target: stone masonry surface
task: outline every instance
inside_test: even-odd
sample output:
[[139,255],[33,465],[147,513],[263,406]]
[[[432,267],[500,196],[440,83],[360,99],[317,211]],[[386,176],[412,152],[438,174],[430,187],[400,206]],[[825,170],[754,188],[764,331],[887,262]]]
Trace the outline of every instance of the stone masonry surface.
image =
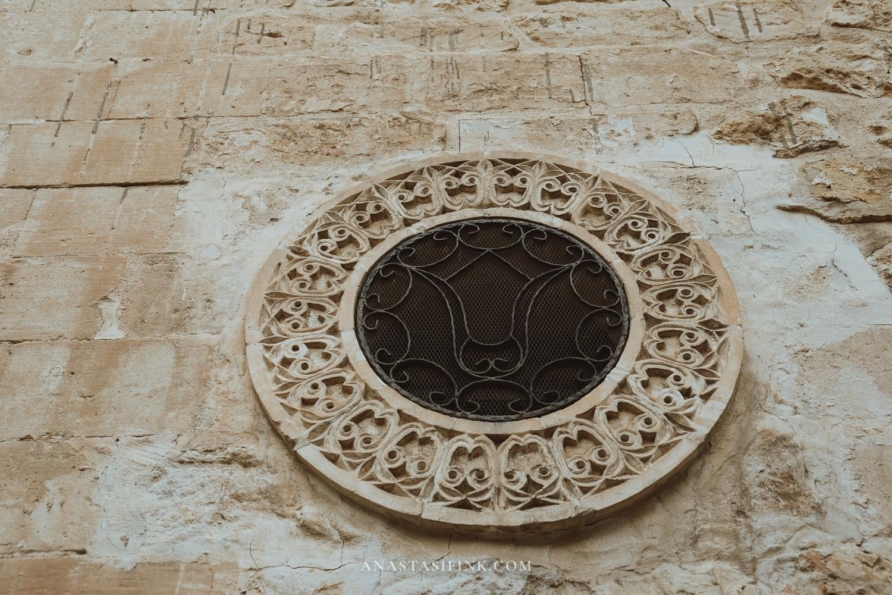
[[[888,0],[641,0],[598,2],[507,0],[0,0],[0,553],[0,593],[586,594],[673,593],[757,594],[892,593],[892,104],[892,9]],[[243,329],[247,296],[259,269],[283,237],[338,192],[375,174],[447,151],[539,151],[604,167],[654,192],[680,210],[719,254],[738,291],[747,347],[737,394],[704,451],[685,472],[628,511],[576,531],[492,540],[406,527],[355,506],[314,475],[290,453],[265,416],[247,374]],[[417,573],[364,570],[365,561],[529,560],[529,571]]]

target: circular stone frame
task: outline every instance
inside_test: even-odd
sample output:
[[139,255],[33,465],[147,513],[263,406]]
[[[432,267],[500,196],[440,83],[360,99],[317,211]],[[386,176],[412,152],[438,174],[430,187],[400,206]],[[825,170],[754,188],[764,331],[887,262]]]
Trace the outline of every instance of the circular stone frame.
[[[345,496],[386,515],[452,531],[506,533],[563,529],[604,518],[646,496],[692,460],[726,408],[736,385],[744,351],[736,292],[717,254],[671,206],[634,183],[585,164],[532,153],[447,154],[384,174],[343,193],[314,212],[305,227],[287,236],[260,272],[248,300],[245,334],[249,372],[265,412],[299,458]],[[500,423],[455,418],[419,406],[385,384],[366,361],[353,330],[356,296],[366,272],[389,249],[410,236],[443,223],[490,216],[518,218],[555,227],[587,243],[611,265],[626,291],[630,318],[629,336],[617,365],[595,389],[571,405],[538,418]]]
[[[338,314],[338,323],[347,355],[354,369],[365,383],[387,401],[390,406],[415,418],[444,429],[470,434],[493,435],[505,435],[534,431],[553,427],[596,406],[612,393],[629,372],[643,341],[644,333],[643,309],[635,277],[629,268],[609,246],[579,226],[544,213],[520,211],[506,208],[466,209],[425,219],[390,236],[361,258],[346,283]],[[629,331],[624,348],[615,366],[594,389],[578,400],[561,409],[542,416],[523,420],[504,422],[479,421],[451,416],[428,409],[406,398],[390,386],[373,370],[361,348],[355,330],[355,317],[356,301],[365,276],[377,261],[406,239],[438,226],[461,221],[481,218],[513,218],[548,226],[567,233],[591,247],[613,270],[626,293],[629,317]]]

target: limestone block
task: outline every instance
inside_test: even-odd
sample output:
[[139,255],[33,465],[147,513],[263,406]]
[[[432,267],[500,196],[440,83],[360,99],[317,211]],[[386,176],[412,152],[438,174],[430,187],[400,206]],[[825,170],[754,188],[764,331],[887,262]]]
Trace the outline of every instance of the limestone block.
[[23,221],[28,213],[34,195],[33,191],[20,189],[0,189],[0,230],[8,228]]
[[53,438],[41,439],[28,438],[0,443],[0,473],[4,478],[4,490],[0,514],[0,555],[11,555],[17,552],[61,551],[74,554],[84,554],[92,539],[101,511],[90,504],[91,494],[99,478],[94,465],[104,463],[109,453],[101,454],[85,440]]
[[[878,503],[889,502],[892,497],[892,444],[872,444],[868,442],[860,445],[857,450],[855,459],[857,463],[858,476],[860,490],[872,501]],[[892,264],[892,250],[887,250],[885,266],[880,271],[886,282],[892,287]],[[879,521],[885,526],[892,526],[892,510],[882,506],[879,510]],[[874,343],[871,345],[878,349],[880,354],[886,345]]]
[[803,173],[810,182],[813,196],[825,201],[836,201],[842,203],[862,203],[871,204],[883,201],[892,201],[892,160],[883,160],[875,162],[866,162],[849,163],[831,159],[817,162],[804,166]]
[[14,125],[9,127],[6,138],[0,137],[0,185],[17,186],[60,185],[66,183],[75,183],[85,160],[93,123],[89,122],[73,122],[60,124],[51,123],[30,125]]
[[[202,0],[197,4],[194,0],[112,0],[111,4],[126,1],[128,5],[122,8],[137,11],[181,11],[200,16],[226,10],[231,10],[243,8],[249,9],[256,8],[277,8],[295,6],[293,0]],[[96,0],[101,2],[106,0]]]
[[874,268],[886,284],[892,289],[892,243],[890,243],[872,253],[867,260],[870,265]]
[[114,70],[114,64],[102,64],[90,65],[86,64],[79,67],[78,78],[70,96],[70,102],[63,111],[63,120],[87,120],[94,121],[99,118],[111,89],[112,77]]
[[219,263],[204,263],[200,259],[168,254],[155,254],[143,256],[131,256],[115,293],[122,305],[117,327],[127,337],[161,337],[169,335],[218,334],[235,318],[244,290],[231,287],[238,281],[237,271]]
[[375,18],[347,25],[329,24],[319,26],[316,40],[315,49],[323,51],[351,50],[381,52],[447,52],[512,51],[519,47],[518,39],[511,29],[499,21],[432,18],[379,19]]
[[152,186],[150,187],[128,187],[122,193],[112,226],[112,231],[109,242],[110,250],[122,250],[142,253],[157,252],[166,250],[171,229],[173,225],[175,209],[177,203],[179,190],[179,186]]
[[7,122],[34,120],[59,120],[96,119],[110,80],[111,66],[102,64],[78,66],[72,65],[29,65],[11,64],[0,70],[0,76],[10,83],[0,86],[0,121]]
[[97,188],[48,189],[37,191],[29,216],[23,227],[16,253],[17,256],[94,255],[103,253],[112,231],[114,220],[123,192],[121,188],[103,187]]
[[626,48],[583,55],[582,64],[589,100],[593,105],[604,104],[613,107],[667,103],[693,102],[698,103],[719,103],[731,100],[739,91],[743,83],[739,67],[734,63],[718,56],[690,50],[671,48]]
[[831,222],[842,223],[881,221],[892,221],[892,160],[886,159],[852,162],[829,159],[808,164],[802,167],[801,174],[810,196],[787,202],[780,206],[785,210],[811,213]]
[[419,66],[399,56],[380,56],[347,61],[341,60],[305,61],[299,64],[291,62],[278,62],[271,66],[267,101],[265,113],[272,116],[285,116],[299,114],[345,111],[358,112],[397,110],[407,105],[411,100],[409,81],[420,74]]
[[163,250],[172,223],[178,188],[169,186],[147,187],[89,187],[62,189],[43,189],[38,191],[19,238],[16,256],[91,255],[123,251],[150,252]]
[[[108,10],[130,10],[132,0],[78,0],[78,8],[85,11]],[[59,3],[54,0],[32,0],[27,10],[39,13],[44,13],[44,17],[48,13],[52,14],[60,8]]]
[[892,148],[892,109],[882,114],[868,126],[868,131],[876,137],[876,142],[889,148]]
[[209,361],[212,356],[210,347],[190,341],[116,341],[38,343],[32,342],[13,345],[0,385],[4,398],[0,405],[4,423],[0,431],[0,440],[49,434],[84,437],[95,436],[137,435],[181,431],[194,423],[193,417],[202,407],[202,396],[207,389]]
[[104,61],[151,57],[156,60],[169,61],[185,60],[211,46],[213,42],[212,28],[208,26],[206,21],[214,21],[214,13],[183,11],[170,12],[166,11],[139,12],[107,10],[93,12],[85,25],[77,54],[88,60]]
[[77,67],[61,66],[36,68],[32,66],[14,65],[7,65],[0,72],[5,82],[0,88],[0,118],[5,122],[35,119],[60,119],[67,99],[77,77]]
[[72,557],[56,558],[0,559],[0,581],[13,593],[92,593],[96,594],[129,592],[135,595],[171,595],[187,593],[194,595],[228,592],[236,589],[238,573],[236,566],[220,567],[197,562],[188,564],[173,562],[139,564],[130,570]]
[[212,121],[202,135],[202,141],[189,161],[188,169],[212,164],[258,162],[310,166],[330,162],[335,159],[391,155],[409,151],[445,150],[447,127],[445,123],[426,116],[407,113],[397,117],[343,117],[307,120],[276,119],[271,122],[249,121],[223,119]]
[[197,4],[192,0],[130,0],[131,3],[130,8],[135,11],[160,11],[164,10],[175,11],[187,11],[191,13],[200,13],[209,8],[226,8],[228,3],[227,0],[211,0],[210,2],[206,0]]
[[84,184],[145,183],[175,182],[180,179],[183,160],[194,138],[194,128],[185,122],[155,119],[144,121],[105,121],[98,124],[92,149],[86,160],[80,179]]
[[[859,434],[852,446],[850,475],[851,479],[846,482],[846,489],[851,490],[850,496],[865,513],[863,523],[874,531],[885,533],[892,522],[892,509],[888,505],[892,483],[892,447],[884,420],[891,408],[887,396],[892,393],[892,368],[888,367],[887,356],[888,346],[892,340],[892,330],[886,325],[878,324],[854,334],[843,341],[825,346],[800,356],[807,367],[808,381],[800,374],[800,380],[807,382],[813,403],[826,410],[827,415],[853,420],[859,427]],[[864,559],[872,568],[877,561],[874,555],[862,558],[866,552],[849,551],[849,555]],[[887,563],[877,568],[889,572],[890,568]],[[859,398],[849,398],[847,394],[857,394]],[[883,269],[878,270],[883,277]]]
[[0,12],[5,11],[23,11],[27,10],[32,3],[27,0],[4,0],[0,5]]
[[[596,5],[604,3],[604,4],[616,2],[621,2],[625,0],[581,0],[584,2],[594,4]],[[567,2],[571,0],[536,0],[536,4],[543,5],[554,4],[562,2]]]
[[[262,108],[262,93],[266,87],[270,63],[266,61],[237,59],[222,61],[169,62],[133,62],[122,64],[116,68],[114,81],[103,111],[103,118],[116,119],[171,117],[182,118],[201,115],[214,116],[239,116],[260,115]],[[144,101],[147,96],[156,96],[157,100],[150,102]]]
[[415,82],[419,90],[412,94],[428,108],[456,112],[478,112],[509,109],[537,109],[584,108],[585,93],[578,58],[568,54],[511,54],[482,55],[467,54],[450,56],[438,56],[425,63],[429,68]]
[[87,14],[80,11],[72,11],[63,19],[47,19],[46,15],[35,12],[2,12],[3,3],[0,3],[0,56],[5,60],[16,60],[32,62],[41,61],[50,61],[59,62],[73,59],[76,46]]
[[837,0],[827,17],[827,21],[835,26],[861,28],[888,32],[892,32],[892,6],[885,0]]
[[[447,10],[457,9],[467,11],[472,11],[476,10],[490,12],[499,12],[507,9],[509,5],[509,0],[432,0],[431,4],[436,8]],[[340,5],[353,4],[354,0],[318,0],[318,4]]]
[[736,2],[729,0],[721,1],[698,4],[694,11],[697,20],[714,36],[736,42],[778,40],[817,36],[820,28],[808,18],[795,3],[778,0]]
[[0,189],[0,258],[11,256],[17,240],[23,223],[34,198],[34,191],[23,189]]
[[559,10],[521,14],[512,19],[512,23],[532,41],[542,46],[560,48],[595,46],[619,46],[657,44],[684,38],[689,32],[689,27],[676,12],[659,9],[633,9],[619,8],[608,11],[595,12],[562,5]]
[[101,326],[100,311],[97,306],[98,302],[112,291],[117,283],[124,266],[124,259],[119,257],[87,257],[83,258],[20,259],[0,264],[0,325],[0,340],[21,341],[26,340],[91,339]]
[[802,154],[840,146],[842,141],[834,126],[838,120],[837,116],[821,103],[802,96],[792,96],[752,109],[732,114],[718,125],[712,135],[717,139],[732,143],[746,143],[766,145],[774,148],[774,157],[785,158],[795,157]]
[[[197,4],[192,0],[130,0],[130,9],[136,11],[157,11],[161,10],[198,12],[204,10],[209,4],[207,1]],[[221,3],[219,0],[213,3],[217,5]]]
[[873,589],[875,585],[889,584],[892,578],[885,563],[881,563],[878,556],[870,554],[850,543],[828,552],[827,548],[814,548],[800,553],[796,566],[797,575],[786,585],[794,592],[806,590],[813,584],[818,583],[826,592],[853,593],[874,591],[882,593],[884,589]]
[[795,454],[801,452],[801,448],[791,435],[773,430],[765,430],[757,434],[748,448],[748,456],[746,464],[756,478],[753,482],[746,484],[744,488],[752,506],[764,514],[787,513],[806,518],[815,516],[822,512],[821,504],[806,487],[809,478],[808,471],[800,457],[778,457],[775,453],[784,452]]
[[842,547],[828,557],[827,562],[828,569],[837,577],[848,582],[860,580],[867,578],[871,568],[876,565],[879,560],[877,554],[870,554],[862,551],[854,545],[849,544]]
[[522,119],[512,118],[464,119],[460,121],[460,139],[462,150],[471,151],[494,149],[534,141],[545,152],[575,151],[581,154],[590,150],[600,153],[607,153],[637,145],[645,141],[694,133],[698,125],[697,117],[691,110],[682,110],[667,112],[652,112],[620,111],[607,114],[596,114],[589,117],[563,117]]
[[[741,173],[730,168],[699,168],[688,165],[682,160],[680,165],[669,169],[660,176],[660,187],[672,192],[672,197],[677,197],[674,202],[692,221],[698,231],[704,235],[721,234],[731,234],[749,227],[748,219],[745,210],[745,198],[746,186],[740,177]],[[742,163],[739,169],[743,170],[747,169]]]
[[892,94],[892,77],[887,54],[881,47],[871,44],[848,44],[827,42],[806,48],[795,47],[767,64],[768,70],[779,84],[791,88],[809,89],[848,94],[864,98],[872,97],[876,98]]
[[312,48],[317,26],[308,23],[305,18],[260,15],[256,17],[234,17],[221,22],[217,27],[215,44],[216,53],[241,56],[268,56],[277,58],[283,55],[298,53]]
[[0,146],[0,186],[45,186],[175,182],[179,180],[184,157],[195,139],[194,124],[172,120],[118,120],[114,121],[89,122],[85,121],[11,126],[7,137]]
[[128,62],[118,65],[114,74],[114,82],[102,118],[107,119],[175,117],[189,117],[197,113],[208,65],[203,63],[169,62]]
[[257,116],[263,113],[263,93],[267,87],[271,63],[258,60],[239,60],[230,62],[210,62],[204,85],[200,113],[207,116]]
[[509,103],[521,109],[543,108],[582,104],[584,95],[578,60],[575,56],[555,55],[456,54],[447,56],[435,55],[429,60],[411,60],[391,55],[377,56],[349,62],[327,61],[297,68],[287,64],[276,65],[272,67],[267,114],[276,116],[293,114],[342,111],[357,112],[396,110],[412,105],[446,111],[485,111],[505,108]]

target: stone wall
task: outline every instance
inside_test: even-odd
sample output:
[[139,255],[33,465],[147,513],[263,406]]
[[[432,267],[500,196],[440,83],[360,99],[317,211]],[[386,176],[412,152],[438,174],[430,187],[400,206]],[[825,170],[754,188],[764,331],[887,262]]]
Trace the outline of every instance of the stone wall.
[[[796,593],[891,593],[892,577],[892,110],[892,7],[887,0],[631,1],[586,3],[521,0],[71,0],[0,0],[0,547],[0,593]],[[285,234],[336,192],[375,173],[431,154],[486,149],[538,151],[601,165],[644,186],[680,208],[719,252],[740,293],[747,354],[738,394],[706,450],[684,474],[629,512],[576,532],[492,541],[396,526],[345,501],[297,462],[264,416],[246,373],[243,322],[247,294],[261,265]],[[365,562],[530,560],[529,572],[398,572],[369,570]]]

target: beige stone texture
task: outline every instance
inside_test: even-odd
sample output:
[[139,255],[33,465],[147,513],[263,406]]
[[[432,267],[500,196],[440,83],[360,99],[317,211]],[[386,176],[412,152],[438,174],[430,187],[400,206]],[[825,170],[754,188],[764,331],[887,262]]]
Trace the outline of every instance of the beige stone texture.
[[818,23],[809,20],[803,9],[795,3],[782,0],[773,0],[753,2],[726,1],[704,3],[696,5],[694,11],[696,18],[709,32],[717,37],[740,43],[755,41],[792,39],[801,40],[820,35]]
[[[0,382],[4,393],[3,416],[9,422],[0,433],[0,440],[29,436],[73,436],[86,437],[153,434],[163,431],[177,432],[189,426],[201,412],[202,401],[194,396],[207,388],[209,382],[207,365],[211,358],[211,347],[192,341],[121,341],[86,342],[26,343],[12,346]],[[57,400],[35,402],[34,396],[48,390],[57,396]]]
[[875,268],[886,283],[892,288],[892,243],[877,249],[868,256],[868,262]]
[[851,27],[888,32],[892,32],[892,7],[882,0],[837,0],[828,16],[828,21],[837,27]]
[[780,207],[789,211],[810,213],[828,221],[840,223],[892,222],[892,160],[881,159],[856,162],[827,159],[806,164],[802,168],[803,185],[809,188],[802,198],[784,203]]
[[194,141],[195,125],[184,121],[157,119],[85,121],[9,125],[4,149],[0,149],[0,174],[9,186],[48,186],[159,183],[171,183],[180,180],[183,161]]
[[3,305],[0,315],[0,339],[12,341],[67,339],[91,339],[100,328],[101,314],[98,304],[106,296],[113,291],[121,275],[125,262],[122,256],[72,256],[59,258],[13,258],[4,263],[0,269],[0,289]]
[[639,145],[655,138],[690,134],[697,130],[699,124],[696,115],[693,111],[683,109],[678,111],[649,111],[613,110],[581,117],[523,118],[509,117],[463,119],[458,123],[463,150],[491,150],[515,144],[534,143],[544,151],[559,152],[566,149],[569,144],[599,153],[614,149],[624,144]]
[[4,2],[0,7],[0,54],[4,55],[4,60],[19,60],[23,63],[58,62],[65,62],[70,60],[78,43],[88,13],[84,10],[75,9],[66,13],[65,19],[48,19],[41,12],[17,9],[13,10],[9,2]]
[[892,148],[892,109],[879,115],[868,128],[871,134],[875,136],[876,142],[889,148]]
[[758,108],[731,115],[720,123],[713,136],[717,139],[732,143],[765,144],[775,149],[774,156],[782,158],[794,157],[802,154],[840,146],[843,142],[833,124],[838,121],[838,117],[823,105],[805,97],[797,95],[779,100]]
[[175,186],[121,187],[108,186],[37,190],[30,207],[29,216],[19,235],[15,256],[92,255],[129,251],[153,253],[164,251],[166,247],[165,240],[172,225],[178,190]]
[[204,133],[204,142],[196,151],[196,161],[213,160],[219,155],[230,155],[236,159],[258,159],[268,163],[321,165],[334,158],[357,160],[382,155],[397,146],[412,151],[422,151],[430,147],[445,149],[448,131],[446,123],[430,117],[408,113],[382,117],[342,116],[302,120],[281,119],[263,120],[240,119],[234,120],[222,119],[211,123]]
[[237,588],[237,572],[235,567],[219,566],[209,566],[205,564],[153,563],[141,564],[126,570],[78,560],[75,556],[66,558],[32,559],[22,561],[17,564],[6,560],[0,562],[0,578],[11,593],[58,593],[60,585],[65,585],[66,592],[77,593],[113,594],[142,589],[142,585],[150,584],[152,593],[171,595],[179,593],[198,594],[209,594]]
[[186,61],[197,52],[206,52],[213,47],[215,12],[209,13],[204,10],[199,20],[187,10],[168,10],[148,4],[145,9],[133,11],[108,9],[92,12],[82,31],[75,54],[89,61],[101,61],[150,58],[154,61]]
[[[533,0],[0,0],[0,594],[162,593],[413,594],[889,594],[892,581],[892,354],[892,211],[888,173],[892,151],[891,4],[886,0],[632,0],[581,2]],[[615,172],[673,204],[720,256],[738,292],[746,349],[740,384],[720,424],[688,469],[624,512],[571,532],[542,533],[495,540],[404,525],[347,500],[300,462],[263,412],[249,378],[243,326],[249,293],[263,264],[286,235],[308,223],[311,212],[354,183],[441,154],[483,150],[544,152]],[[485,572],[365,570],[364,563],[396,561],[530,561],[529,570]]]
[[105,92],[110,82],[112,67],[104,64],[81,66],[70,64],[8,65],[0,76],[11,82],[0,90],[0,116],[7,122],[38,120],[58,121],[96,118]]
[[679,40],[690,32],[690,24],[678,13],[667,14],[654,11],[645,11],[625,8],[620,4],[601,14],[576,9],[572,3],[532,13],[525,13],[513,18],[512,23],[531,41],[548,48],[564,48],[594,46],[623,46],[666,43]]
[[0,255],[7,257],[11,255],[14,249],[19,233],[28,214],[36,191],[24,189],[0,189]]
[[619,108],[632,105],[703,103],[723,103],[732,100],[741,90],[743,82],[739,66],[717,54],[692,50],[682,47],[630,48],[618,48],[586,54],[581,57],[583,74],[588,100],[594,105],[603,103],[612,108]]
[[807,47],[796,47],[789,54],[767,64],[770,74],[782,85],[790,88],[819,90],[834,93],[844,93],[862,97],[882,97],[892,94],[892,76],[889,63],[888,52],[883,43],[867,43],[858,44],[850,43],[841,48],[837,48],[824,44]]
[[[518,36],[509,24],[500,19],[482,19],[478,22],[445,18],[413,18],[407,15],[400,18],[389,18],[382,14],[359,15],[356,22],[348,24],[319,24],[315,46],[316,50],[335,55],[343,51],[398,52],[439,52],[510,51],[517,50],[520,44]],[[260,52],[259,47],[250,49],[256,53]],[[301,23],[300,19],[292,19],[296,23]]]

